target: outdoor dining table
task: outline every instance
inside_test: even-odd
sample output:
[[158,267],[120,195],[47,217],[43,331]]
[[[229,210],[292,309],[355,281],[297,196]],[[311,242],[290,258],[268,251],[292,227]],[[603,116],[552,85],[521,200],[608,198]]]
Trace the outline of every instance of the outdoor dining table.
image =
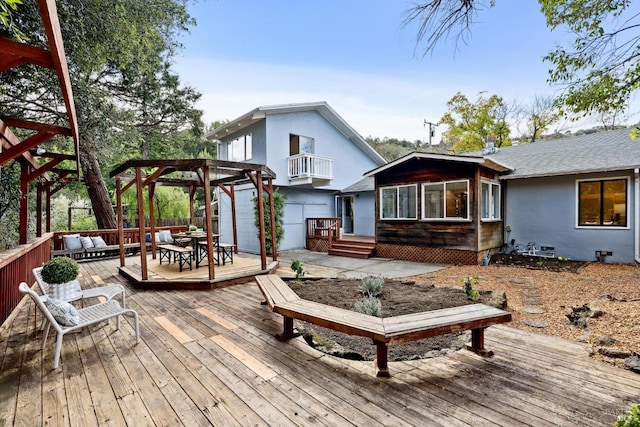
[[[192,259],[194,259],[196,263],[196,268],[200,267],[200,264],[207,254],[206,249],[206,244],[207,232],[180,232],[173,234],[174,241],[176,239],[191,239],[192,255]],[[213,247],[216,248],[218,243],[219,234],[212,234],[213,242]],[[201,241],[205,240],[205,242]]]

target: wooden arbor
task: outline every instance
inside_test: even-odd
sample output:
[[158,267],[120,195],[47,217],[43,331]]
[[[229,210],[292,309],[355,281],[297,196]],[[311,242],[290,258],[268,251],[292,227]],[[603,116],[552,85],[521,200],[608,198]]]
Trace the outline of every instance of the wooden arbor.
[[[137,193],[137,212],[139,220],[138,229],[141,254],[141,281],[148,281],[147,250],[145,243],[145,219],[143,197],[144,186],[148,189],[150,228],[151,236],[155,234],[155,219],[152,201],[156,185],[187,187],[189,190],[192,217],[193,215],[193,197],[197,188],[203,188],[205,197],[205,213],[207,228],[211,223],[211,188],[219,187],[231,200],[233,227],[233,240],[237,250],[237,234],[234,190],[236,185],[251,184],[256,188],[259,223],[259,231],[261,266],[264,271],[267,267],[267,258],[263,200],[263,192],[269,194],[271,224],[275,223],[272,180],[276,176],[266,165],[203,159],[184,159],[180,160],[130,160],[112,170],[109,176],[116,179],[116,194],[121,267],[125,267],[122,193],[135,185]],[[208,271],[210,281],[215,279],[213,255],[213,238],[209,229],[207,233]],[[277,261],[276,247],[272,247],[272,260]],[[151,238],[151,252],[155,255],[155,239]],[[275,227],[271,227],[271,240],[275,242]]]
[[[42,236],[42,196],[46,193],[46,231],[50,231],[50,197],[70,182],[79,178],[78,146],[79,140],[76,114],[55,0],[37,0],[47,39],[49,50],[0,37],[0,72],[4,72],[25,64],[31,64],[54,70],[58,78],[69,124],[69,128],[21,119],[4,117],[0,118],[0,166],[17,159],[21,165],[20,189],[22,194],[20,205],[19,244],[27,244],[28,194],[29,183],[38,179],[37,192],[37,236]],[[30,152],[56,135],[69,136],[74,140],[74,154],[44,153],[37,154],[48,160],[43,164],[39,164]],[[11,127],[35,131],[31,135],[22,141],[11,131]],[[60,164],[67,159],[75,162],[75,169],[62,169]],[[56,173],[56,179],[51,178],[50,173]]]

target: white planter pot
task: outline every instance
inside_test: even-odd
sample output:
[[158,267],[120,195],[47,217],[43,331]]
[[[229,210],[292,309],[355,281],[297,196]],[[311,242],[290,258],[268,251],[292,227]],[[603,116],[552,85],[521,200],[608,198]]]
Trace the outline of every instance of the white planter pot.
[[77,279],[63,284],[49,284],[47,294],[50,298],[66,301],[71,301],[80,299],[82,296],[82,291],[80,283]]

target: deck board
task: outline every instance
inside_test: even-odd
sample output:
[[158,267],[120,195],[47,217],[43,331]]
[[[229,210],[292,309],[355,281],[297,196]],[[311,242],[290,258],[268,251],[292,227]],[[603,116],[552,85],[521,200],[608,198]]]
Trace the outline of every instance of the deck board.
[[[486,329],[485,345],[496,353],[493,358],[483,358],[464,350],[434,359],[389,363],[395,375],[387,380],[375,378],[375,363],[339,359],[311,349],[300,337],[283,343],[274,338],[282,329],[282,317],[259,303],[264,299],[256,284],[251,282],[205,291],[137,290],[117,275],[118,259],[81,262],[83,287],[106,283],[121,283],[126,287],[127,305],[140,313],[141,342],[136,346],[132,318],[123,317],[118,331],[113,320],[64,337],[60,369],[51,370],[56,334],[51,335],[44,353],[40,350],[41,336],[32,301],[24,301],[0,332],[0,425],[226,425],[327,425],[349,425],[518,426],[592,426],[611,425],[617,416],[640,398],[639,375],[589,359],[584,345],[500,325]],[[167,318],[164,327],[156,319]],[[175,339],[184,333],[189,339]]]

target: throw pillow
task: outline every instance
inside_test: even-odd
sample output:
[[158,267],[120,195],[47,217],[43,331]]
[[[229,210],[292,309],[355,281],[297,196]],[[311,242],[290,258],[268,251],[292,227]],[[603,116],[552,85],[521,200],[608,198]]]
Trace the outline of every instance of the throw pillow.
[[161,243],[162,241],[160,237],[160,232],[155,232],[155,242],[157,243]]
[[93,241],[94,247],[99,248],[108,246],[104,240],[101,236],[92,236],[91,239]]
[[71,235],[67,235],[63,236],[64,245],[66,249],[70,250],[81,249],[83,248],[80,238],[80,234],[75,234]]
[[90,236],[80,236],[80,240],[83,248],[87,249],[89,248],[93,248],[94,246],[94,244]]
[[50,298],[48,298],[43,302],[56,321],[63,326],[75,326],[79,324],[79,314],[74,306],[67,302]]
[[160,237],[161,241],[170,243],[173,242],[173,239],[170,231],[168,230],[160,231],[161,235]]

